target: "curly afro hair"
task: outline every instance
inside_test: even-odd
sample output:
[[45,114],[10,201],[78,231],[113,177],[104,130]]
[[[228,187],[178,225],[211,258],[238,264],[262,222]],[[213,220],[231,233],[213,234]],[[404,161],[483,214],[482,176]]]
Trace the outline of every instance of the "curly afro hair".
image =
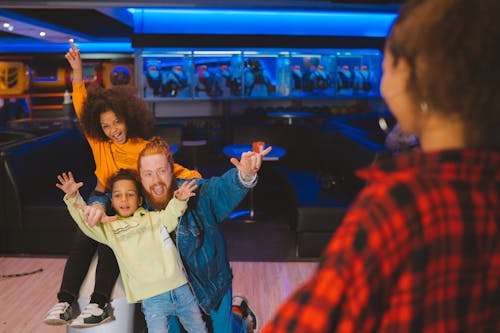
[[107,111],[112,111],[116,114],[117,118],[124,122],[127,128],[127,138],[138,138],[149,139],[153,129],[154,123],[154,118],[148,107],[147,103],[136,95],[133,87],[123,86],[118,86],[107,89],[105,89],[98,85],[90,85],[88,88],[88,95],[83,107],[82,115],[80,120],[83,130],[88,137],[103,141],[108,141],[109,139],[102,130],[100,120],[100,115]]

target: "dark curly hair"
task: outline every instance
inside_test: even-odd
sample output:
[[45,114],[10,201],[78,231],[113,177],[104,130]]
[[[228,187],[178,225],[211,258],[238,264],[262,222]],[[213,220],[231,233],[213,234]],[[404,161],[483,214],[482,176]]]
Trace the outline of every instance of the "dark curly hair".
[[148,139],[152,132],[154,124],[154,118],[148,107],[147,103],[136,95],[133,87],[122,86],[118,86],[107,89],[105,89],[98,85],[93,84],[88,87],[88,95],[83,107],[82,115],[80,121],[83,130],[88,137],[103,141],[108,141],[109,139],[102,130],[100,120],[100,115],[107,111],[113,111],[120,120],[125,122],[127,129],[127,138],[139,138]]
[[142,186],[139,180],[139,178],[137,172],[133,170],[129,169],[119,169],[118,171],[111,176],[108,180],[106,184],[106,188],[110,193],[113,187],[113,186],[117,181],[122,180],[129,180],[133,181],[134,185],[135,185],[138,197],[141,198],[142,196]]
[[497,64],[500,57],[500,26],[499,22],[500,0],[482,0],[478,1],[464,0],[409,0],[403,5],[386,41],[386,50],[393,56],[395,65],[400,59],[405,59],[411,67],[409,90],[416,105],[424,101],[447,116],[455,115],[461,118],[465,126],[466,146],[499,149],[500,145],[497,133],[500,127],[500,92],[499,88],[500,68]]

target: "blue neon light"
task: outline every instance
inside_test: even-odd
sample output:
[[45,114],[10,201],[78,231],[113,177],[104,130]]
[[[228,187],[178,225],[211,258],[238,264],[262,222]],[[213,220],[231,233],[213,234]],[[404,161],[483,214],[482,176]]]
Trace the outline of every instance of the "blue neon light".
[[241,210],[243,211],[239,211],[234,213],[229,216],[229,219],[236,219],[242,216],[248,215],[250,214],[250,210]]
[[34,82],[41,83],[57,82],[59,78],[58,77],[48,78],[43,78],[35,77],[37,78],[32,78]]
[[386,37],[397,14],[393,13],[369,12],[350,12],[290,11],[210,9],[163,9],[141,8],[129,8],[134,18],[134,32],[146,34],[259,34],[267,35],[334,36],[377,37]]
[[[48,43],[43,41],[29,38],[15,38],[1,39],[0,37],[0,52],[5,53],[19,52],[22,53],[31,53],[35,52],[40,53],[61,53],[65,52],[70,48],[68,43]],[[101,52],[108,52],[112,53],[117,52],[128,52],[126,53],[134,52],[130,41],[125,42],[123,41],[108,41],[110,40],[99,42],[80,42],[76,40],[77,47],[84,53]]]

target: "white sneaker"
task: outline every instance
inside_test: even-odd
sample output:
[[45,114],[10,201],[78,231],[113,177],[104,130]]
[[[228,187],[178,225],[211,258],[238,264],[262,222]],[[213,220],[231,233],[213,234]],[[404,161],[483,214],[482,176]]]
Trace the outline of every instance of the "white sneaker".
[[78,317],[71,322],[70,326],[76,328],[83,328],[95,326],[114,320],[114,316],[110,312],[110,306],[108,302],[104,309],[99,308],[98,304],[94,303],[90,303],[85,307]]
[[65,325],[71,323],[72,313],[72,309],[68,302],[62,302],[54,305],[48,312],[43,322],[49,325]]
[[233,297],[232,301],[232,305],[237,307],[242,311],[243,318],[246,322],[247,326],[247,333],[252,333],[258,331],[258,323],[257,318],[253,310],[249,305],[246,297],[237,295]]

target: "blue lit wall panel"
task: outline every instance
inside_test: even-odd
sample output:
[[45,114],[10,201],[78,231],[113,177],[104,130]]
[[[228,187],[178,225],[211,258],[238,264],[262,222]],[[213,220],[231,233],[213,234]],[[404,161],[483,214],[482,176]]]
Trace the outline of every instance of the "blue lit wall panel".
[[134,17],[134,33],[139,34],[243,34],[266,35],[331,36],[386,37],[396,14],[392,13],[358,12],[327,12],[242,10],[166,9],[143,9],[130,9]]

